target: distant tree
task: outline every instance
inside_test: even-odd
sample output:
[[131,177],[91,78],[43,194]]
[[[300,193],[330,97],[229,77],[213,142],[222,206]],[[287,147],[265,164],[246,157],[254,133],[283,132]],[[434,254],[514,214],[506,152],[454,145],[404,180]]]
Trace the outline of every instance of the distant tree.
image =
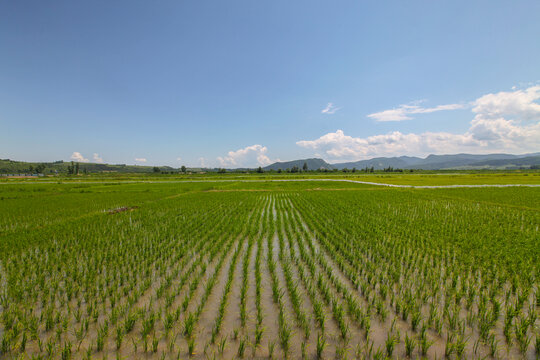
[[264,172],[261,166],[259,166],[257,170],[257,173],[263,173]]
[[32,173],[33,171],[33,167],[31,164],[29,167],[29,172]]
[[302,166],[303,171],[308,171],[308,167],[307,162],[304,162],[303,167]]
[[280,167],[277,171],[278,173],[282,173],[282,169]]
[[345,173],[347,173],[349,171],[348,168],[344,168],[341,170]]
[[159,173],[161,171],[159,167],[155,166],[153,168],[153,172],[155,173]]
[[352,169],[353,174],[354,173],[355,173],[357,169],[354,167]]
[[372,173],[374,172],[374,167],[373,166],[371,167],[369,172]]
[[69,166],[67,168],[68,174],[74,174],[75,166],[74,167],[74,163],[75,162],[71,161],[71,165],[67,165]]
[[181,167],[181,171],[184,173],[186,173],[186,169],[187,170],[185,166],[184,165]]
[[78,162],[77,162],[75,166],[75,172],[77,176],[79,174],[79,170],[80,166]]
[[218,171],[218,173],[222,173],[220,174],[226,173],[226,169],[224,168],[220,168]]
[[291,168],[291,173],[298,173],[299,171],[299,169],[296,165]]
[[46,165],[42,163],[41,163],[37,166],[36,167],[36,172],[39,173],[43,173],[46,167]]

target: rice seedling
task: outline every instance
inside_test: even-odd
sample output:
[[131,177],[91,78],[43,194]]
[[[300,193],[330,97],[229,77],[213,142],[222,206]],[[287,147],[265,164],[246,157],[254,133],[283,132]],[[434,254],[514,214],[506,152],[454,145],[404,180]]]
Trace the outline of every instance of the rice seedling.
[[433,342],[434,341],[429,340],[425,334],[425,332],[420,338],[419,342],[421,350],[422,355],[426,356],[430,347],[432,346]]
[[242,337],[239,342],[239,344],[237,352],[237,356],[243,359],[246,348],[247,343],[247,339]]
[[409,337],[408,334],[406,334],[405,339],[405,344],[406,356],[410,358],[412,355],[416,346],[416,341],[414,337]]
[[152,351],[153,353],[157,353],[159,342],[160,339],[154,333],[152,340]]
[[195,339],[194,337],[190,337],[188,340],[188,352],[189,356],[191,356],[195,355],[195,348],[196,344]]
[[[181,355],[175,334],[185,335],[189,355],[195,353],[195,333],[209,358],[224,357],[227,337],[230,333],[246,358],[245,348],[260,349],[265,337],[275,335],[284,355],[294,358],[322,356],[329,336],[337,357],[345,357],[350,346],[358,357],[374,358],[399,355],[399,330],[405,331],[404,352],[407,356],[445,356],[451,358],[486,355],[501,356],[503,343],[508,356],[518,351],[528,356],[540,347],[536,328],[540,298],[538,287],[537,213],[522,205],[537,197],[534,189],[429,189],[374,191],[304,191],[307,184],[283,184],[270,191],[207,192],[202,184],[120,184],[112,186],[96,185],[92,197],[70,184],[50,184],[46,205],[21,185],[7,185],[0,190],[26,196],[24,209],[14,201],[0,201],[0,212],[12,215],[0,218],[0,356],[8,358],[21,355],[66,358],[120,357],[126,350],[134,354],[170,358]],[[229,183],[232,188],[260,190],[270,184]],[[138,209],[110,214],[102,210],[120,208],[133,201]],[[69,220],[59,226],[47,211]],[[318,333],[313,347],[308,346],[314,327]],[[191,186],[192,191],[177,198],[178,192]],[[268,353],[275,357],[274,345],[269,341]],[[433,341],[447,346],[432,350]],[[481,340],[468,346],[469,338]],[[505,342],[493,335],[504,334]],[[200,326],[210,324],[208,332]],[[225,328],[230,319],[235,325]]]
[[71,359],[72,355],[72,345],[70,342],[66,341],[64,344],[64,345],[61,352],[61,359],[63,360],[67,360]]
[[275,347],[275,343],[274,341],[270,341],[268,344],[268,355],[270,359],[273,359],[273,356]]
[[219,342],[218,348],[219,350],[220,355],[224,355],[223,354],[226,348],[227,344],[227,337],[222,337]]
[[336,347],[336,351],[335,358],[341,360],[346,360],[348,355],[346,346],[343,344],[341,344]]
[[256,325],[255,334],[255,347],[258,347],[261,343],[264,331],[264,328],[259,324]]
[[116,335],[115,339],[116,349],[119,350],[120,350],[124,336],[124,329],[121,327],[117,327],[116,330]]
[[393,355],[394,350],[395,346],[398,342],[398,339],[396,335],[389,332],[387,335],[387,337],[385,343],[386,352],[388,357],[392,357]]
[[317,359],[321,359],[325,348],[326,346],[326,340],[324,336],[324,335],[319,333],[317,336],[316,351],[316,353]]

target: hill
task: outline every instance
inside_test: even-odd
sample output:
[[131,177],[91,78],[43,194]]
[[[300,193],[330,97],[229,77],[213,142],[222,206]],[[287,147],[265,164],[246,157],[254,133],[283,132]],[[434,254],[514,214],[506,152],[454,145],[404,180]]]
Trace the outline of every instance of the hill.
[[515,155],[509,154],[491,154],[483,155],[465,154],[443,155],[430,155],[425,158],[403,156],[399,157],[383,157],[353,162],[331,164],[337,169],[352,168],[360,169],[373,167],[376,171],[390,167],[394,168],[407,169],[439,170],[446,169],[473,169],[477,168],[498,169],[508,169],[524,167],[528,168],[534,166],[540,165],[540,154],[534,154]]
[[417,157],[412,157],[402,156],[400,157],[381,157],[353,162],[340,163],[332,164],[334,167],[340,170],[345,168],[350,169],[354,168],[359,169],[369,168],[373,167],[374,169],[378,170],[390,167],[403,169],[414,165],[419,164],[424,160]]
[[274,170],[276,171],[280,169],[282,170],[291,169],[296,166],[299,169],[303,169],[304,163],[307,164],[308,170],[313,170],[326,169],[330,170],[334,167],[322,159],[318,158],[311,158],[309,159],[304,159],[296,160],[285,162],[277,162],[267,166],[262,169],[267,170]]
[[[28,162],[16,161],[8,159],[0,159],[0,174],[22,174],[20,173],[31,174],[38,173],[45,174],[68,173],[68,169],[71,165],[71,162],[58,161],[52,162],[44,162],[40,163],[34,162]],[[151,173],[155,170],[153,166],[143,166],[137,165],[115,164],[89,163],[79,163],[79,172],[82,173],[87,172],[91,173],[100,172],[137,173]],[[167,166],[162,166],[158,168],[162,171],[174,171],[177,169]]]

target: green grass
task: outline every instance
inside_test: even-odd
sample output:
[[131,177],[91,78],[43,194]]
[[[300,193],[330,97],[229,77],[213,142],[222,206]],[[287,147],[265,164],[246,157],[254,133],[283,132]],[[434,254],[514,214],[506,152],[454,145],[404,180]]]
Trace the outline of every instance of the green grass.
[[446,185],[470,185],[493,184],[540,184],[540,172],[507,172],[477,173],[459,172],[453,173],[442,172],[439,174],[385,174],[357,176],[352,176],[351,179],[363,181],[403,185],[416,185],[423,186]]
[[[214,325],[216,341],[240,330],[236,339],[229,338],[228,351],[242,357],[246,346],[254,344],[254,351],[265,352],[270,343],[279,344],[275,351],[296,358],[300,356],[297,344],[306,341],[310,357],[359,348],[365,356],[383,348],[388,355],[404,357],[407,352],[426,352],[429,358],[443,358],[447,339],[451,339],[448,348],[467,357],[481,357],[494,349],[492,333],[505,333],[509,340],[499,337],[499,348],[508,347],[511,356],[533,356],[538,332],[540,233],[540,188],[453,188],[433,189],[393,188],[343,182],[181,182],[141,182],[133,175],[127,181],[75,183],[11,182],[0,185],[0,358],[14,357],[22,346],[31,355],[114,357],[117,353],[125,358],[167,353],[187,359],[190,345],[196,356],[203,356],[203,349],[220,353],[219,342],[209,340]],[[538,174],[508,174],[355,176],[361,180],[416,181],[419,186],[436,181],[509,183],[539,178]],[[231,317],[241,319],[242,312],[247,312],[235,329],[226,327]],[[391,322],[400,319],[401,338]],[[261,299],[271,302],[262,311]],[[467,339],[485,337],[479,344]],[[328,326],[335,328],[336,334],[328,334]],[[130,210],[109,213],[118,207]],[[326,314],[321,321],[316,314]],[[371,338],[371,333],[385,335]]]
[[221,174],[216,172],[184,174],[164,174],[142,173],[137,174],[123,173],[96,173],[87,175],[69,176],[63,175],[24,179],[0,178],[0,183],[44,183],[53,182],[68,183],[77,182],[81,183],[98,182],[110,183],[141,182],[168,182],[191,181],[242,181],[246,180],[251,181],[295,179],[344,179],[401,185],[417,185],[421,186],[456,185],[505,184],[540,184],[540,170],[514,170],[482,171],[478,170],[432,171],[423,170],[414,172],[394,173],[376,172],[372,174],[360,172],[351,173],[335,172],[282,173],[273,172],[260,174],[256,173],[231,173]]

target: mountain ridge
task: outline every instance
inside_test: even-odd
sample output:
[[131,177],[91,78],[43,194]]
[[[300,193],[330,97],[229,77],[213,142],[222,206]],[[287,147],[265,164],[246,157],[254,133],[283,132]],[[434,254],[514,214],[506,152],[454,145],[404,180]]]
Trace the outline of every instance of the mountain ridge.
[[540,165],[540,153],[533,153],[518,155],[502,153],[486,154],[472,154],[460,153],[458,154],[450,154],[440,155],[430,154],[424,158],[411,156],[387,157],[380,157],[352,162],[334,163],[329,163],[322,159],[318,158],[301,159],[283,162],[277,162],[269,165],[263,168],[265,170],[283,170],[292,169],[294,165],[300,170],[305,162],[310,170],[326,169],[331,170],[353,169],[374,168],[374,170],[381,170],[386,168],[403,169],[439,170],[450,169],[499,168],[516,168]]
[[280,169],[282,170],[291,169],[294,167],[296,167],[301,170],[302,170],[305,162],[309,170],[315,170],[324,169],[331,170],[333,169],[332,165],[328,163],[324,160],[319,158],[309,158],[307,159],[301,159],[283,162],[276,162],[264,167],[263,170],[274,170],[276,171]]
[[[501,153],[480,155],[462,153],[458,154],[436,155],[432,154],[423,158],[411,156],[387,157],[379,157],[353,162],[329,163],[320,158],[311,158],[277,162],[263,167],[263,171],[283,171],[296,169],[301,171],[306,163],[308,170],[339,170],[356,168],[358,170],[368,168],[376,170],[381,170],[389,168],[408,170],[414,169],[423,170],[456,170],[489,169],[501,169],[540,168],[540,152],[518,155]],[[0,159],[0,174],[27,173],[37,172],[45,174],[66,173],[71,163],[62,161],[48,162],[28,162],[5,159]],[[181,169],[167,166],[158,166],[93,163],[80,163],[80,172],[87,172],[149,173],[157,170],[161,172],[177,172]],[[187,171],[201,171],[218,172],[220,168],[196,168],[188,167]],[[257,168],[245,168],[228,169],[225,171],[252,171]]]

